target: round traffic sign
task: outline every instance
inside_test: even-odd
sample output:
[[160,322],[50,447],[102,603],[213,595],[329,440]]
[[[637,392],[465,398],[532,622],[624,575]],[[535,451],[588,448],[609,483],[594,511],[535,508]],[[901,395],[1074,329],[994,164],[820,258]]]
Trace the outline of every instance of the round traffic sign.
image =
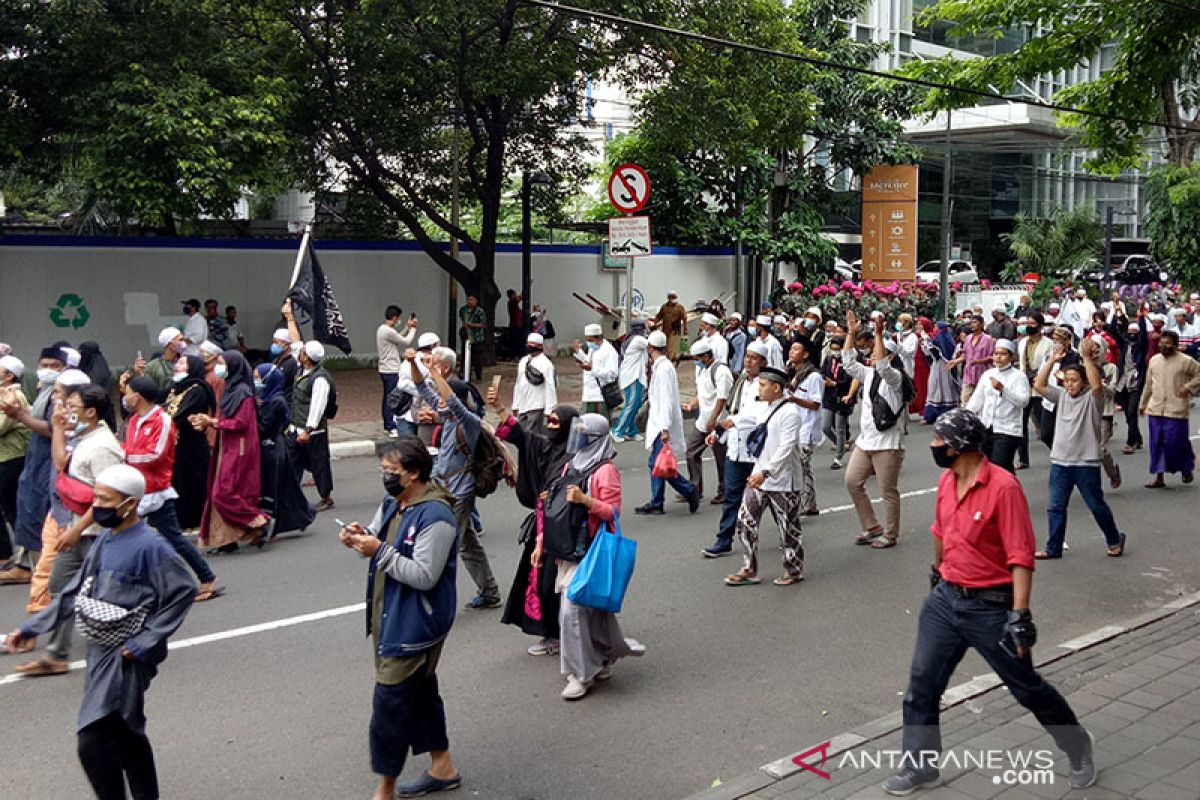
[[625,164],[616,168],[609,179],[608,192],[611,204],[619,211],[626,214],[631,214],[641,210],[647,204],[650,194],[650,180],[645,170],[637,164]]

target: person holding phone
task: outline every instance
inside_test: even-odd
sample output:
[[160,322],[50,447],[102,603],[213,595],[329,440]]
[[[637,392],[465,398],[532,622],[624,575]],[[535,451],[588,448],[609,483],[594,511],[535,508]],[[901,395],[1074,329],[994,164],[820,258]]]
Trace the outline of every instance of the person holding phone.
[[1027,501],[1017,477],[990,462],[982,451],[987,430],[978,416],[961,407],[940,416],[934,425],[931,449],[934,462],[944,470],[938,486],[933,527],[934,559],[929,577],[931,588],[920,613],[908,689],[903,700],[902,768],[883,782],[883,791],[898,796],[941,785],[937,761],[942,745],[939,723],[940,701],[954,671],[969,647],[978,652],[1021,704],[1032,712],[1069,758],[1069,786],[1076,790],[1094,785],[1098,772],[1093,757],[1093,740],[1062,695],[1035,670],[1031,654],[1038,637],[1030,608],[1035,542]]

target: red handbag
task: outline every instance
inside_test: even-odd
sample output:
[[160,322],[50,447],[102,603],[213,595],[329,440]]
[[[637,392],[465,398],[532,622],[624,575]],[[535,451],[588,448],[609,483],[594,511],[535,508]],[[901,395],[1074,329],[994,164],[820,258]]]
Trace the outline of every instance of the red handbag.
[[93,506],[94,492],[93,486],[69,475],[69,462],[67,466],[56,478],[55,488],[63,505],[75,515],[82,516]]
[[678,477],[678,464],[677,460],[668,444],[663,444],[660,452],[655,460],[652,471],[652,475],[657,478],[668,479],[672,479]]

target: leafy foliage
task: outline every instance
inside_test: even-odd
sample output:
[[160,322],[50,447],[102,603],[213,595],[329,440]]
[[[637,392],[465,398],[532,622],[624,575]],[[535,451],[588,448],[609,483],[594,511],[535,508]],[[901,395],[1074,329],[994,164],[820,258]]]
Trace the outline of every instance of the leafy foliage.
[[1089,206],[1079,206],[1072,210],[1057,209],[1048,219],[1036,219],[1019,213],[1014,220],[1014,232],[1001,236],[1016,260],[1008,265],[1005,271],[1005,280],[1019,281],[1025,272],[1033,272],[1046,278],[1071,274],[1102,253],[1104,245],[1104,226],[1096,220],[1095,208]]
[[1146,200],[1151,205],[1145,229],[1153,243],[1153,253],[1158,260],[1170,260],[1172,270],[1183,285],[1192,290],[1200,286],[1200,164],[1184,168],[1165,165],[1152,171],[1145,185]]

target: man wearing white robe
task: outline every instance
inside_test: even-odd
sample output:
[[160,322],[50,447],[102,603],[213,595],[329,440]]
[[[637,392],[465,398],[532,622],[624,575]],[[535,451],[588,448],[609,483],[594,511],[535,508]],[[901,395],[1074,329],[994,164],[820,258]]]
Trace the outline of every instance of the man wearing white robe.
[[677,473],[673,478],[659,478],[652,475],[655,463],[663,447],[669,447],[678,462],[684,460],[686,452],[678,379],[675,367],[667,356],[667,336],[661,331],[654,331],[648,338],[648,350],[652,365],[648,395],[649,407],[646,428],[646,447],[649,452],[649,465],[651,472],[651,497],[648,503],[635,509],[635,513],[660,515],[664,513],[665,484],[669,484],[688,501],[690,513],[695,513],[699,506],[699,493],[689,481]]

